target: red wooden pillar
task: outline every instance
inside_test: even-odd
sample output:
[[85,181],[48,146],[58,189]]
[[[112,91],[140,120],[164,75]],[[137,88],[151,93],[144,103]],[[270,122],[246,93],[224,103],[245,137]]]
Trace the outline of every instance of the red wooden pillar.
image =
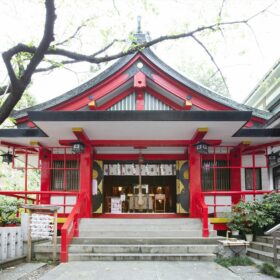
[[[41,148],[40,151],[39,155],[39,159],[41,163],[41,191],[50,191],[51,183],[51,152],[47,149]],[[50,195],[48,194],[42,194],[41,197],[41,204],[50,204]]]
[[[241,155],[241,150],[240,148],[236,148],[230,152],[230,165],[234,167],[240,167],[240,168],[231,168],[231,190],[234,191],[241,191],[241,168],[242,162]],[[232,204],[235,204],[239,202],[241,198],[241,195],[239,194],[232,196]]]
[[91,148],[90,146],[86,146],[84,151],[80,156],[80,193],[84,193],[85,195],[85,200],[82,205],[82,207],[81,216],[84,217],[88,218],[92,216],[92,153]]
[[190,217],[196,218],[201,217],[201,212],[200,212],[198,207],[197,206],[197,201],[201,195],[202,190],[201,183],[201,158],[200,154],[197,153],[196,148],[195,146],[191,145],[189,147],[189,162],[190,184],[189,182],[190,188]]

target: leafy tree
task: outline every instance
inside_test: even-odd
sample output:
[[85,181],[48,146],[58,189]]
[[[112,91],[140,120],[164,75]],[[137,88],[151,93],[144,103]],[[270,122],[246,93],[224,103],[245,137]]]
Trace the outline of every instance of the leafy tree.
[[[224,83],[226,86],[226,82],[221,70],[215,60],[210,49],[203,43],[203,37],[211,33],[222,32],[226,29],[233,26],[242,25],[250,27],[250,22],[259,15],[267,11],[273,4],[246,18],[239,20],[234,20],[222,21],[222,14],[226,1],[222,1],[216,18],[213,23],[206,23],[201,26],[193,26],[189,24],[185,26],[182,32],[166,34],[158,37],[147,42],[140,42],[131,37],[128,43],[116,38],[112,39],[114,34],[111,29],[104,33],[104,37],[111,38],[105,46],[100,46],[99,50],[89,54],[80,51],[81,42],[77,40],[76,44],[71,45],[71,49],[66,47],[77,38],[77,35],[88,22],[86,21],[76,28],[74,33],[63,40],[59,41],[55,37],[54,31],[56,18],[55,0],[45,0],[45,12],[46,10],[44,30],[40,42],[20,43],[10,48],[2,53],[3,60],[9,77],[9,83],[0,87],[0,95],[6,93],[7,95],[0,109],[0,124],[4,122],[21,98],[31,81],[34,74],[40,72],[45,72],[70,64],[85,62],[92,64],[99,65],[138,51],[155,45],[161,42],[185,38],[193,40],[196,44],[202,48],[212,62]],[[92,27],[92,36],[96,36],[96,28],[94,28],[94,20],[90,20]],[[67,9],[67,1],[60,1],[58,3]],[[96,10],[98,10],[98,5],[100,2],[96,0]],[[87,5],[93,1],[84,1]],[[106,17],[112,16],[108,11]],[[145,0],[147,7],[150,1]],[[107,36],[109,31],[111,36]],[[75,13],[79,12],[75,9]],[[59,15],[63,16],[63,12]],[[110,51],[110,55],[106,54]],[[113,1],[114,6],[116,1]],[[106,25],[106,20],[103,24]]]

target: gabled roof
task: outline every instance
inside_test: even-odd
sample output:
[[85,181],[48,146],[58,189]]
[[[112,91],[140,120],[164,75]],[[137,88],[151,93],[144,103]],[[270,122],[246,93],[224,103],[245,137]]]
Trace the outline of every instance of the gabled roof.
[[27,116],[28,111],[41,111],[46,110],[64,102],[69,100],[78,96],[82,93],[95,86],[114,74],[116,72],[129,62],[135,54],[132,55],[128,55],[123,57],[118,60],[112,65],[106,69],[101,73],[88,81],[69,91],[59,96],[52,99],[36,105],[22,110],[17,111],[13,111],[12,117],[16,119]]
[[[125,56],[117,61],[111,66],[100,74],[83,84],[57,97],[45,102],[29,108],[19,111],[13,111],[12,117],[16,119],[27,117],[29,111],[37,111],[52,110],[54,107],[69,101],[78,97],[85,93],[85,92],[107,80],[109,78],[122,69],[132,60],[138,57],[143,60],[147,60],[172,79],[177,81],[180,85],[188,88],[203,98],[210,100],[226,107],[226,110],[248,111],[252,111],[253,116],[266,120],[271,118],[272,115],[268,112],[256,109],[236,102],[228,98],[218,94],[203,86],[183,76],[166,64],[160,59],[149,49],[145,49],[144,51]],[[142,71],[152,79],[152,75],[149,69],[143,69]]]
[[145,49],[144,53],[155,65],[184,85],[190,88],[204,96],[215,101],[231,108],[235,109],[239,111],[252,111],[254,116],[260,117],[261,118],[268,119],[273,115],[268,112],[251,107],[237,102],[233,100],[222,95],[218,94],[202,85],[182,75],[172,68],[165,63],[154,54],[150,49]]

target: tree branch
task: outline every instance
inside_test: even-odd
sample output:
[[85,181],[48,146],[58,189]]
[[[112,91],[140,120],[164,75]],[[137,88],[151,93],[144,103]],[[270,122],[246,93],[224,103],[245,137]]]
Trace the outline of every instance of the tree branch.
[[21,80],[25,82],[25,83],[29,83],[32,75],[34,72],[36,68],[42,60],[45,54],[49,48],[50,44],[54,39],[54,23],[56,18],[55,11],[54,0],[45,0],[46,12],[46,19],[45,23],[44,34],[42,39],[36,51],[25,71]]
[[[5,101],[0,110],[0,123],[2,123],[7,117],[21,97],[24,91],[30,82],[33,74],[37,72],[48,71],[57,68],[60,63],[68,64],[82,62],[87,62],[95,64],[106,62],[123,57],[123,56],[137,52],[157,44],[162,41],[173,40],[183,38],[193,38],[205,51],[218,70],[228,90],[224,77],[213,56],[206,47],[196,36],[196,35],[208,30],[216,31],[230,25],[243,24],[248,25],[249,21],[268,10],[276,1],[273,2],[265,8],[257,13],[243,20],[220,22],[220,20],[214,24],[206,26],[202,26],[188,32],[172,35],[165,35],[149,41],[138,44],[134,43],[126,50],[121,51],[111,55],[99,56],[104,53],[117,42],[123,42],[123,40],[114,40],[102,49],[94,53],[89,55],[56,47],[62,45],[75,37],[84,25],[79,26],[76,30],[73,35],[59,43],[55,44],[52,46],[50,45],[54,38],[53,31],[54,33],[55,11],[54,0],[45,0],[46,13],[44,31],[42,39],[38,47],[28,46],[24,44],[19,44],[8,50],[2,54],[5,65],[12,85],[0,88],[0,94],[8,91],[10,93],[8,97]],[[19,79],[18,79],[14,69],[11,63],[13,56],[22,53],[28,53],[31,57],[28,64]],[[67,58],[49,67],[37,69],[37,66],[42,62],[45,55],[60,56]],[[225,0],[223,0],[222,5],[220,9],[219,16],[221,16]]]
[[73,39],[76,38],[76,37],[81,30],[83,28],[87,26],[87,23],[92,19],[88,19],[86,20],[79,26],[78,26],[72,35],[60,42],[54,44],[50,47],[52,48],[63,45],[67,43]]
[[204,50],[210,58],[213,63],[215,66],[220,75],[227,90],[228,94],[230,94],[228,87],[223,74],[221,70],[215,60],[213,56],[203,43],[198,39],[193,34],[192,37]]
[[218,16],[218,17],[219,22],[222,17],[223,8],[226,1],[227,0],[222,0],[222,2]]
[[8,71],[8,73],[11,83],[11,91],[1,107],[0,114],[0,123],[2,123],[8,116],[22,96],[23,93],[30,82],[33,74],[36,68],[40,63],[54,38],[53,34],[55,18],[56,18],[55,11],[54,0],[45,0],[45,4],[46,10],[44,33],[41,41],[39,45],[21,77],[17,79],[15,72],[11,64],[11,60],[14,55],[21,52],[21,51],[14,53],[14,51],[20,49],[18,46],[12,48],[6,52],[3,53],[3,59]]
[[278,0],[274,0],[272,3],[267,6],[262,10],[256,13],[248,18],[247,18],[246,22],[249,22],[250,21],[261,14],[265,13],[265,11],[266,13],[268,9],[274,5],[277,1]]

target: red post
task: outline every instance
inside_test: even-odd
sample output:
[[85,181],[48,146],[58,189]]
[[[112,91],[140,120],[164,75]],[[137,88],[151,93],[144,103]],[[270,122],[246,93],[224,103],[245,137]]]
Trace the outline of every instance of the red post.
[[67,233],[67,229],[62,228],[61,231],[61,247],[60,258],[61,262],[68,262],[68,246],[67,241],[68,237]]
[[81,216],[87,218],[91,217],[92,213],[92,153],[91,148],[90,146],[86,146],[84,151],[80,156],[80,194],[84,193],[85,200],[82,206],[81,212]]
[[[50,150],[44,148],[40,148],[39,158],[41,162],[41,191],[50,191],[51,179],[51,171],[50,167],[51,165],[51,161],[50,157],[51,153]],[[49,204],[50,202],[50,195],[48,194],[42,194],[41,197],[40,203],[43,204]]]
[[[241,169],[242,161],[241,154],[241,150],[240,148],[236,148],[230,152],[230,165],[236,168],[231,168],[231,191],[241,191]],[[232,195],[232,204],[237,204],[241,199],[241,195],[239,194],[234,194],[236,195]]]
[[201,212],[200,212],[198,207],[197,206],[197,202],[199,198],[201,195],[202,190],[201,183],[201,155],[196,152],[196,148],[190,144],[189,149],[189,160],[190,168],[189,166],[190,178],[190,217],[197,218],[201,218]]

